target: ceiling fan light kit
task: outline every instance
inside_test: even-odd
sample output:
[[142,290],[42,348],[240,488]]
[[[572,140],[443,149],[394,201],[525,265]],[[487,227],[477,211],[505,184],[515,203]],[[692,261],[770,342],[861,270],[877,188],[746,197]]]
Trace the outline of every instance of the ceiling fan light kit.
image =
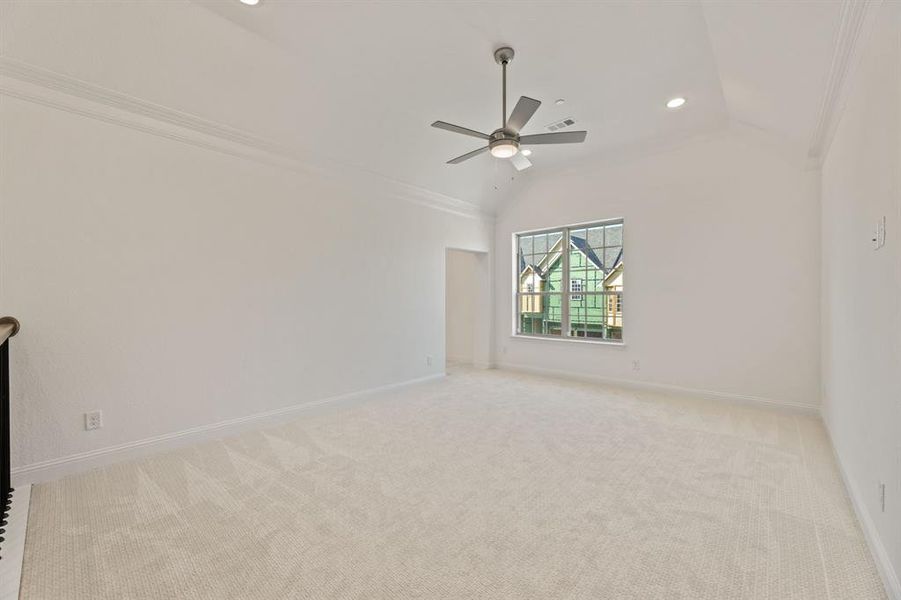
[[516,154],[519,146],[515,139],[501,138],[493,140],[489,143],[489,147],[491,155],[497,158],[509,158]]
[[494,158],[510,159],[514,167],[520,171],[532,165],[520,149],[520,145],[543,144],[582,143],[587,135],[587,131],[579,131],[537,134],[521,136],[520,132],[537,110],[542,102],[522,95],[511,113],[507,116],[507,85],[506,76],[508,64],[513,60],[514,52],[511,47],[501,47],[494,51],[495,61],[502,66],[502,126],[489,134],[441,121],[435,121],[431,126],[461,134],[486,140],[488,145],[450,160],[447,164],[457,164],[488,151]]

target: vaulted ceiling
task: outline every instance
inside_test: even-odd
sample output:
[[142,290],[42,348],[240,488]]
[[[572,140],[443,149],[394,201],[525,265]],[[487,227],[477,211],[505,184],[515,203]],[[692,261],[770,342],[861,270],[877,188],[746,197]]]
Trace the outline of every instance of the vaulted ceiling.
[[[533,178],[572,163],[581,164],[716,130],[735,122],[756,129],[801,159],[817,152],[823,136],[823,105],[835,88],[836,55],[843,56],[842,26],[847,27],[849,4],[837,1],[799,2],[746,1],[625,2],[302,2],[263,0],[253,8],[234,0],[197,0],[193,2],[100,4],[8,3],[4,8],[3,42],[3,55],[258,135],[296,149],[300,153],[464,200],[491,212],[514,178]],[[517,53],[509,71],[510,105],[522,94],[544,102],[523,133],[544,132],[547,124],[569,116],[590,133],[584,145],[534,147],[533,168],[518,174],[509,163],[485,155],[455,166],[444,161],[478,147],[480,141],[428,127],[436,118],[489,132],[500,125],[500,71],[491,54],[499,45],[512,45]],[[666,109],[665,101],[683,95],[689,102],[679,110]]]

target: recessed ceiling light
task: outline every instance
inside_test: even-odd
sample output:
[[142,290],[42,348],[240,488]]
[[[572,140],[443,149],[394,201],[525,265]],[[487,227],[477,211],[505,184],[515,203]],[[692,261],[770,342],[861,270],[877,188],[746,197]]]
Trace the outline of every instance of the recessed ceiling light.
[[565,103],[565,99],[561,98],[559,100],[558,98],[555,102],[556,105],[562,105]]
[[673,109],[678,108],[682,106],[686,103],[686,99],[682,97],[676,97],[669,100],[666,104],[667,108]]
[[246,5],[251,6],[255,6],[259,4],[260,0],[240,0],[240,2]]
[[524,156],[530,156],[532,153],[533,152],[529,149],[523,149],[519,152]]

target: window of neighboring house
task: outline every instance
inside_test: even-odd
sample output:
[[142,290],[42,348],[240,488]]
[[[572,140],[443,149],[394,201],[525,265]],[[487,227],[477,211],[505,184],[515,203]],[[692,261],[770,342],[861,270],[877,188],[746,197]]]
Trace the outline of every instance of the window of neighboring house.
[[[623,219],[615,219],[588,224],[515,234],[516,294],[515,335],[542,336],[569,339],[621,342],[623,338]],[[541,287],[533,284],[540,279]]]
[[583,280],[579,279],[570,279],[570,293],[571,291],[570,300],[573,301],[581,301],[583,297],[579,294],[583,291]]

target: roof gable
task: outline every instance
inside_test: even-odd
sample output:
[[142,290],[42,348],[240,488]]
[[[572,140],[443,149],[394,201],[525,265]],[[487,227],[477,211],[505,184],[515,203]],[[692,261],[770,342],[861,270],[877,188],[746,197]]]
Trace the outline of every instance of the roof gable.
[[[526,263],[523,256],[519,255],[519,270],[521,278],[530,269],[536,274],[543,279],[546,275],[561,258],[561,249],[563,241],[562,236],[548,251],[538,264]],[[570,235],[570,246],[583,254],[591,264],[604,273],[608,271],[605,267],[602,260],[583,238]],[[623,252],[622,247],[610,268],[611,271],[621,264],[623,259]]]
[[521,269],[520,274],[520,281],[523,281],[530,273],[537,277],[541,280],[544,280],[545,274],[540,271],[536,265],[530,264],[526,264],[521,259],[521,263],[526,265]]
[[583,238],[575,236],[570,236],[571,245],[577,249],[597,268],[603,271],[604,267],[601,259],[598,257],[593,249],[589,247],[587,241]]
[[[576,236],[570,236],[570,245],[584,255],[588,261],[592,263],[598,270],[604,271],[602,262],[584,239]],[[551,248],[542,260],[537,264],[542,273],[549,271],[557,262],[561,256],[561,249],[563,240],[561,237]]]

